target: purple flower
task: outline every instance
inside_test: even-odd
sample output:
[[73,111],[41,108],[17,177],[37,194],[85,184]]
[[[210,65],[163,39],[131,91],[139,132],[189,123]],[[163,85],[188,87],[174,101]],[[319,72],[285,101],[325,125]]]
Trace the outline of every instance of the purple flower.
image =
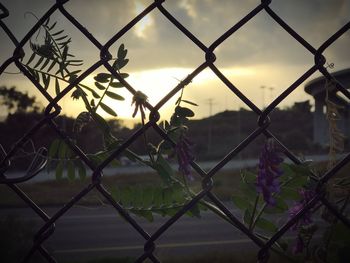
[[183,134],[182,133],[175,147],[175,151],[177,156],[179,167],[179,171],[192,181],[193,177],[191,173],[191,163],[194,159],[193,150],[193,143]]
[[[315,194],[314,190],[310,190],[302,189],[299,192],[302,198],[300,201],[295,203],[293,207],[289,209],[289,213],[291,219],[292,218],[298,214],[304,207],[313,197]],[[309,225],[313,223],[312,218],[311,219],[312,214],[311,210],[307,210],[304,214],[295,224],[293,227],[293,230],[297,230],[301,228],[300,227],[304,226]]]
[[269,138],[266,142],[264,146],[259,159],[259,163],[257,181],[257,191],[262,194],[265,201],[268,205],[272,206],[276,205],[276,201],[272,195],[280,191],[280,184],[278,179],[282,174],[283,172],[279,166],[283,162],[283,158],[281,156],[281,152],[277,150],[273,139]]
[[[307,210],[304,214],[295,224],[292,228],[293,231],[299,231],[298,238],[297,236],[296,242],[293,248],[293,254],[302,253],[303,249],[305,245],[302,237],[300,234],[300,232],[304,227],[309,226],[313,223],[313,221],[311,217],[313,213],[309,210]],[[305,206],[313,197],[315,195],[315,191],[311,190],[301,189],[299,192],[302,198],[300,201],[295,203],[293,207],[289,209],[289,214],[290,218],[292,218],[296,216]]]

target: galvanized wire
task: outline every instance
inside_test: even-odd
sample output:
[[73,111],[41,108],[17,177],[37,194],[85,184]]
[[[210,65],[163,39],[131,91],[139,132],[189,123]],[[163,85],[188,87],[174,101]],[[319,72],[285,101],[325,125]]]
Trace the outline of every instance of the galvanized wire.
[[[326,49],[350,29],[350,21],[332,35],[318,48],[313,46],[302,37],[277,14],[270,8],[271,0],[264,0],[256,7],[211,44],[207,46],[184,26],[163,6],[164,0],[156,0],[128,23],[103,45],[77,20],[63,7],[69,0],[57,0],[55,4],[44,14],[24,37],[19,42],[3,20],[10,15],[5,6],[0,3],[0,26],[14,46],[14,54],[0,66],[0,76],[12,64],[16,65],[21,72],[28,78],[48,101],[44,116],[35,126],[28,130],[7,154],[1,147],[2,155],[0,166],[0,183],[6,185],[22,199],[43,221],[43,225],[35,236],[31,249],[22,262],[28,262],[35,252],[39,252],[49,262],[56,262],[52,255],[44,248],[45,242],[55,232],[55,222],[60,218],[92,190],[97,190],[135,230],[144,240],[144,251],[135,262],[142,262],[147,258],[154,262],[160,262],[154,253],[157,249],[157,240],[181,217],[206,196],[224,214],[230,219],[234,226],[252,240],[260,249],[257,258],[259,262],[266,262],[269,257],[269,251],[276,241],[281,237],[307,212],[320,203],[326,206],[332,214],[349,227],[350,222],[342,213],[327,200],[322,186],[335,176],[339,170],[350,162],[350,154],[348,154],[331,169],[326,172],[318,182],[317,194],[294,217],[290,219],[268,240],[263,240],[251,231],[212,193],[213,179],[222,168],[256,139],[260,135],[274,138],[280,145],[286,155],[296,164],[303,163],[282,142],[278,141],[274,134],[268,129],[270,122],[269,114],[311,75],[318,71],[328,80],[332,80],[337,90],[350,99],[350,92],[330,74],[325,66],[326,60],[323,54]],[[112,196],[104,187],[102,178],[103,170],[108,164],[148,130],[152,129],[175,147],[175,144],[162,128],[156,124],[160,117],[159,111],[175,94],[189,84],[193,79],[205,69],[209,69],[249,108],[256,114],[258,120],[256,129],[243,140],[209,171],[205,172],[195,161],[190,164],[202,177],[202,188],[191,200],[164,223],[152,234],[147,233],[142,227]],[[118,147],[97,167],[78,146],[69,137],[66,132],[61,130],[54,120],[60,115],[61,108],[58,104],[73,88],[100,66],[104,66],[116,79],[122,83],[131,94],[135,94],[136,90],[112,68],[108,61],[112,57],[109,51],[112,45],[133,28],[143,18],[156,9],[203,53],[204,61],[155,105],[145,105],[150,111],[149,121],[141,127]],[[245,24],[261,12],[265,12],[287,33],[314,57],[314,65],[306,71],[269,104],[265,109],[260,109],[236,87],[214,63],[216,59],[215,50]],[[34,171],[19,178],[7,178],[5,173],[10,165],[9,161],[24,144],[44,126],[50,127],[91,170],[91,182],[51,217],[22,191],[17,184],[31,179],[44,168],[46,162],[42,159],[42,164]],[[23,48],[35,33],[54,12],[59,12],[100,51],[100,59],[82,73],[55,97],[51,96],[20,62],[25,54]]]

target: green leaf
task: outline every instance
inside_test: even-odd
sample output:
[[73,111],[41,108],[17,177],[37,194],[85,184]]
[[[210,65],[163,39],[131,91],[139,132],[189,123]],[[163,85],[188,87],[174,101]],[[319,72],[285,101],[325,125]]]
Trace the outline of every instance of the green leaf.
[[290,164],[290,167],[294,172],[295,173],[299,175],[309,176],[310,174],[310,170],[308,166],[308,165],[301,164],[297,165],[298,164]]
[[60,142],[60,140],[59,139],[55,139],[51,144],[49,148],[48,155],[49,158],[55,158],[58,151],[59,146]]
[[285,185],[291,188],[299,189],[306,185],[308,180],[308,177],[306,176],[300,175],[302,176],[295,176]]
[[111,82],[110,85],[111,87],[116,88],[121,88],[125,86],[121,83],[119,82],[118,82]]
[[116,117],[117,115],[117,113],[115,111],[105,104],[101,102],[100,101],[100,105],[103,110],[107,113],[111,115]]
[[[68,37],[67,35],[57,38],[54,39],[57,41],[59,41],[64,39]],[[63,55],[63,57],[67,57],[65,56]]]
[[77,70],[73,71],[66,75],[68,76],[72,76],[76,75],[76,77],[78,73],[82,71],[83,70]]
[[60,88],[58,78],[56,78],[55,81],[55,88],[56,96],[59,95],[60,91]]
[[105,90],[107,88],[98,82],[95,82],[95,86],[99,89],[101,90]]
[[192,216],[196,216],[195,217],[199,218],[201,217],[200,212],[199,206],[197,204],[191,208],[188,212],[191,213],[188,215]]
[[[66,60],[67,59],[68,49],[68,45],[65,45],[63,49],[62,56],[62,62]],[[56,39],[57,42],[59,39]],[[67,67],[66,65],[65,67]]]
[[240,192],[242,197],[251,202],[254,202],[257,196],[256,186],[254,184],[246,183],[242,181],[240,181],[239,186]]
[[78,161],[78,174],[80,179],[83,180],[86,178],[86,169],[84,164],[80,161]]
[[143,190],[140,185],[138,185],[132,188],[133,195],[132,193],[132,196],[133,200],[132,203],[134,208],[139,209],[143,209],[143,197],[142,192]]
[[116,59],[118,60],[114,60],[116,61],[114,62],[112,67],[116,70],[117,70],[117,71],[121,69],[127,65],[129,61],[129,59],[125,59],[121,60],[122,59]]
[[125,208],[128,207],[132,206],[132,198],[133,194],[131,188],[127,186],[126,188],[120,189],[120,201]]
[[44,59],[44,57],[40,57],[36,64],[35,64],[34,68],[36,68],[41,64]]
[[107,90],[105,94],[109,97],[113,99],[122,101],[125,100],[124,97],[121,96],[115,93],[108,91]]
[[50,21],[50,17],[48,17],[46,21],[45,21],[43,25],[46,26],[48,25]]
[[275,197],[276,201],[276,207],[282,211],[283,212],[287,211],[288,210],[288,206],[284,199],[282,198],[280,197],[282,196],[277,196]]
[[124,44],[121,44],[119,48],[118,47],[118,51],[117,55],[118,59],[122,59],[122,60],[126,57],[127,53],[127,48],[126,50]]
[[[51,31],[55,26],[56,26],[57,22],[54,22],[48,29]],[[48,23],[47,22],[47,24],[48,24]]]
[[276,205],[273,207],[266,207],[264,211],[265,213],[272,214],[276,214],[283,213],[288,210],[288,206],[284,200],[284,199],[279,196],[273,198],[277,199],[276,200]]
[[61,140],[59,146],[58,152],[58,156],[60,159],[64,159],[66,156],[67,151],[68,147],[66,143],[65,142]]
[[72,161],[68,161],[67,166],[67,176],[69,180],[73,181],[75,178],[75,169],[74,162]]
[[299,193],[298,192],[295,188],[287,187],[282,187],[281,192],[279,194],[280,197],[286,200],[299,200],[301,198]]
[[36,55],[37,54],[33,52],[28,61],[26,64],[28,65],[32,62]]
[[64,30],[60,30],[60,31],[53,33],[52,36],[55,36],[61,34],[63,31],[64,33]]
[[178,105],[175,109],[175,113],[179,116],[184,117],[193,117],[195,115],[193,111],[188,108],[179,106]]
[[119,73],[119,74],[122,78],[126,78],[130,76],[129,75],[128,73]]
[[59,74],[60,73],[63,79],[64,75],[64,62],[62,61],[63,62],[59,62],[58,65],[58,69],[55,73],[55,75]]
[[99,94],[94,91],[94,90],[89,87],[85,86],[78,86],[81,87],[84,89],[88,90],[93,96],[93,97],[97,99],[100,98]]
[[293,177],[294,175],[294,173],[292,169],[291,168],[290,164],[285,163],[281,163],[280,166],[281,170],[282,168],[283,174],[283,178],[284,176],[289,177]]
[[242,180],[247,183],[253,184],[256,183],[257,178],[256,174],[246,170],[244,171],[242,171],[241,174]]
[[272,222],[264,218],[260,217],[256,223],[256,227],[260,228],[261,229],[269,232],[273,232],[273,233],[278,231],[278,229],[276,225]]
[[64,166],[64,161],[59,161],[57,166],[56,167],[55,175],[56,179],[57,180],[58,180],[62,179]]
[[158,207],[162,206],[163,202],[163,192],[161,188],[155,188],[153,192],[153,207]]
[[252,207],[251,203],[246,199],[239,196],[232,196],[232,200],[235,206],[241,210],[244,210],[250,207]]
[[50,58],[47,58],[41,67],[40,70],[43,70],[48,64],[51,60]]
[[174,183],[172,187],[173,191],[173,201],[179,204],[185,203],[186,201],[186,194],[183,188],[179,183]]
[[164,182],[169,183],[172,181],[171,179],[174,175],[175,174],[173,169],[170,165],[164,158],[161,154],[158,154],[156,162],[156,169],[159,175],[160,175]]
[[180,101],[194,106],[199,106],[195,103],[187,100],[182,100]]
[[109,78],[111,78],[111,74],[105,73],[98,73],[94,78],[97,82],[104,83],[105,83],[109,82]]
[[45,73],[42,73],[42,77],[44,85],[44,89],[47,90],[49,86],[50,82],[50,75],[46,75]]
[[146,219],[147,221],[152,222],[153,222],[154,218],[153,219],[153,215],[151,211],[144,210],[140,211],[134,210],[132,211],[130,211],[137,215]]
[[53,60],[48,69],[47,68],[47,72],[50,72],[54,66],[57,62],[57,60]]
[[168,207],[172,205],[173,203],[173,189],[171,187],[167,187],[163,189],[163,205]]
[[68,65],[75,66],[82,66],[84,64],[83,61],[84,60],[68,60],[67,63]]
[[150,187],[147,187],[142,190],[142,199],[143,201],[142,206],[145,208],[149,208],[151,207],[153,203],[154,193],[154,188]]
[[247,226],[249,226],[252,219],[252,214],[250,210],[248,209],[247,208],[244,212],[243,221]]

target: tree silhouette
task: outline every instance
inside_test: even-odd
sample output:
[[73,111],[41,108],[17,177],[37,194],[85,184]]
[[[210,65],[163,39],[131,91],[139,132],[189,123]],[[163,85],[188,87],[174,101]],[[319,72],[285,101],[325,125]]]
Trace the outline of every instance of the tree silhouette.
[[7,88],[6,86],[1,86],[0,89],[0,105],[6,107],[8,113],[12,113],[16,112],[20,113],[37,112],[42,108],[40,104],[40,103],[37,102],[37,98],[34,96],[29,96],[28,93],[23,93],[25,92],[18,91],[16,87]]

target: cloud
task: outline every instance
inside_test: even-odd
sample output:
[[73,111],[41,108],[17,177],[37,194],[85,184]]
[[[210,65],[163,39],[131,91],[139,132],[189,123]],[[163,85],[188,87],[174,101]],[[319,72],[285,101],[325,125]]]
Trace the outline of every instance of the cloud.
[[[280,60],[284,63],[301,64],[309,63],[310,58],[304,48],[294,40],[274,21],[262,11],[214,51],[219,56],[221,66],[228,66],[262,62]],[[136,71],[144,68],[175,67],[182,66],[191,67],[204,61],[204,54],[182,33],[163,16],[158,10],[154,10],[134,28],[123,36],[118,43],[124,42],[137,61],[133,67]],[[255,0],[243,1],[223,0],[219,1],[205,0],[183,0],[179,1],[165,1],[164,7],[172,14],[197,37],[208,46],[249,12],[259,5],[260,1]],[[333,33],[348,21],[350,10],[349,0],[336,0],[332,1],[316,0],[311,1],[293,0],[272,1],[270,7],[308,41],[317,48]],[[101,43],[105,43],[117,32],[153,1],[129,1],[125,0],[111,1],[76,0],[65,3],[65,8],[93,34]],[[35,12],[40,17],[55,1],[35,1],[13,0],[5,4],[10,10],[11,16],[7,21],[11,29],[15,32],[20,39],[36,21],[22,18],[25,11]],[[59,22],[65,26],[69,32],[74,32],[74,37],[78,43],[77,48],[88,61],[91,53],[96,52],[89,47],[89,43],[74,29],[66,19],[56,13]],[[338,45],[342,48],[331,52],[341,64],[346,64],[347,58],[344,54],[350,32],[344,37],[346,44]]]

